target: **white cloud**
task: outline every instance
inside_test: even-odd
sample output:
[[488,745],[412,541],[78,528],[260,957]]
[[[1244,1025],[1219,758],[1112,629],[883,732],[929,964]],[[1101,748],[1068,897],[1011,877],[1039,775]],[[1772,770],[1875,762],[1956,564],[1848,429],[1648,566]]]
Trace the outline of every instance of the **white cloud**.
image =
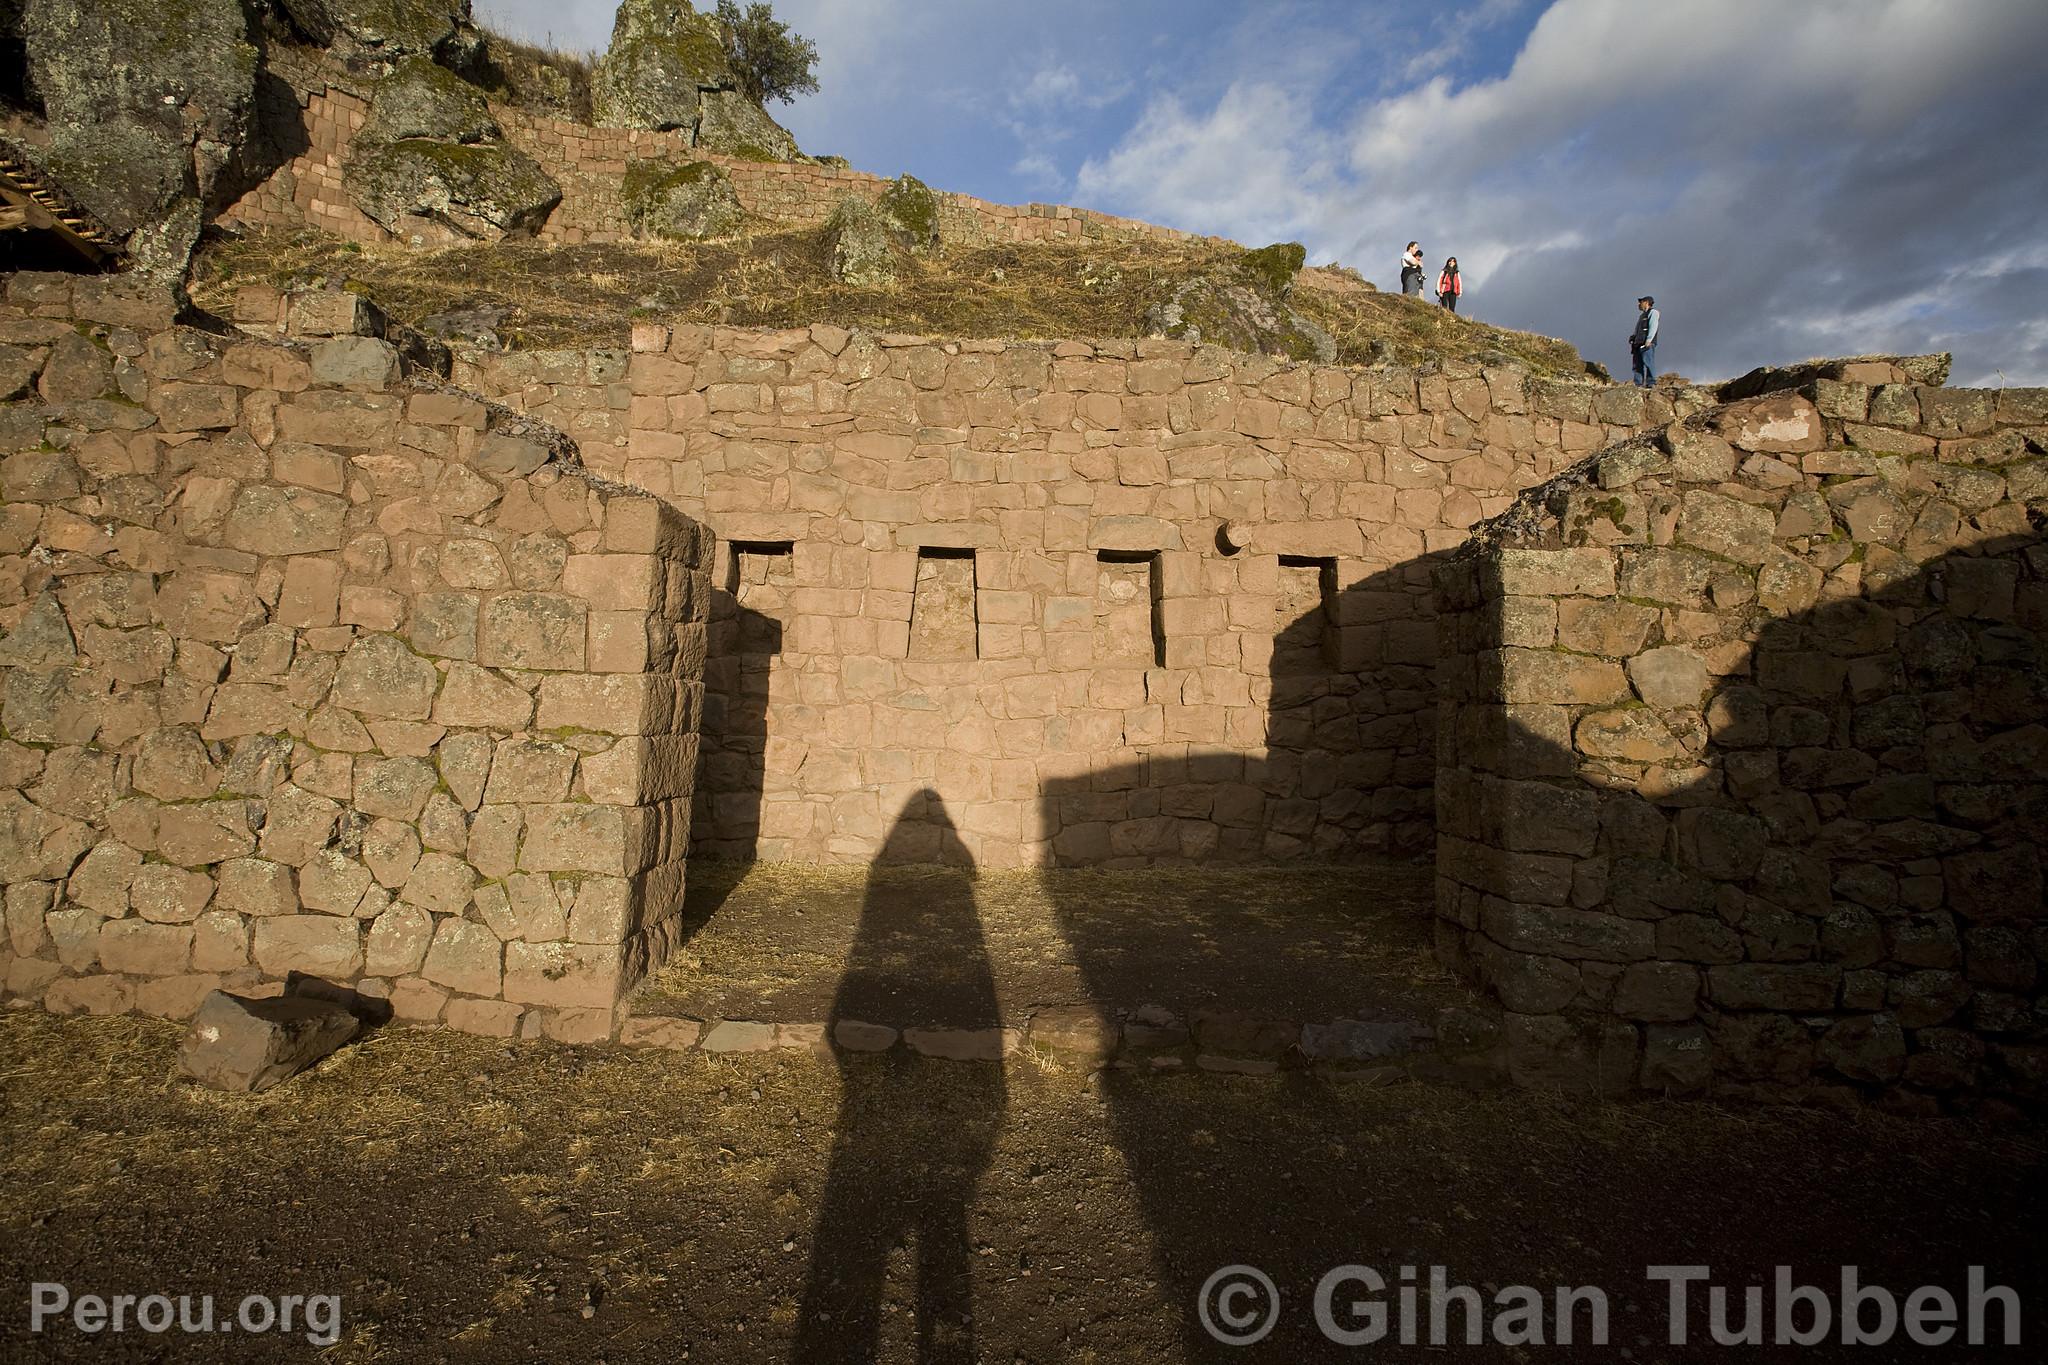
[[1076,177],[1076,192],[1085,200],[1143,204],[1163,222],[1203,231],[1224,231],[1253,242],[1294,230],[1301,222],[1318,216],[1331,191],[1329,157],[1335,146],[1315,125],[1312,99],[1270,84],[1249,82],[1232,85],[1207,114],[1193,114],[1173,94],[1154,98],[1124,141],[1109,156],[1087,160]]
[[1020,158],[1011,166],[1011,173],[1028,183],[1058,187],[1066,183],[1056,163],[1045,153],[1033,152]]

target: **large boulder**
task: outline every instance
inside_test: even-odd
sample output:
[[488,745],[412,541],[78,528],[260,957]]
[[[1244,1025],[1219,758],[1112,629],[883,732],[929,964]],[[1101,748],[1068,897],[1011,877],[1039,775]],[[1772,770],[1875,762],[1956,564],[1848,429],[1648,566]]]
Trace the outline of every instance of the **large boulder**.
[[697,13],[686,0],[623,0],[618,8],[610,47],[599,64],[592,83],[593,119],[600,126],[685,132],[704,149],[759,160],[792,160],[801,156],[793,137],[741,91],[726,56],[719,27],[713,15]]
[[1248,352],[1327,362],[1334,360],[1337,348],[1329,336],[1290,309],[1286,300],[1306,255],[1300,244],[1283,243],[1251,251],[1226,266],[1184,280],[1147,312],[1147,329],[1152,335]]
[[492,241],[512,232],[537,230],[561,199],[561,188],[533,159],[502,143],[468,144],[415,138],[369,144],[353,151],[343,181],[352,199],[367,216],[401,237],[421,243],[467,240]]
[[28,84],[41,97],[51,134],[43,165],[83,207],[124,238],[136,267],[146,275],[180,278],[210,199],[233,166],[246,136],[259,61],[241,0],[22,0],[19,21]]
[[473,24],[470,0],[277,0],[294,27],[312,42],[332,49],[347,59],[392,62],[413,54],[431,56],[456,69],[467,71],[482,55],[482,38]]
[[792,134],[775,122],[760,106],[735,89],[705,89],[700,91],[700,115],[694,138],[695,147],[756,161],[796,161],[802,154]]
[[682,130],[694,134],[701,116],[700,90],[734,88],[735,81],[727,63],[717,24],[711,16],[697,14],[686,0],[623,0],[617,10],[611,43],[594,76],[592,94],[594,120],[602,126],[659,130]]
[[402,58],[375,88],[367,121],[351,142],[343,185],[362,212],[399,237],[423,244],[465,240],[495,240],[508,233],[538,229],[561,198],[561,187],[531,158],[507,145],[480,92],[426,57]]
[[369,118],[360,134],[379,141],[424,138],[468,144],[499,140],[501,133],[480,90],[428,58],[415,56],[402,59],[375,89]]
[[695,240],[726,235],[737,230],[744,221],[744,211],[730,177],[713,162],[695,161],[677,165],[640,161],[629,166],[624,177],[623,198],[630,223],[638,236],[672,240]]
[[858,287],[871,287],[892,284],[898,277],[905,250],[890,219],[873,203],[857,195],[848,195],[837,205],[825,228],[825,242],[833,275],[842,282]]
[[906,174],[891,182],[877,202],[876,207],[887,221],[901,244],[914,254],[925,255],[936,250],[940,242],[939,207],[936,194],[919,179]]
[[891,283],[899,276],[907,257],[930,255],[940,244],[938,199],[934,192],[916,178],[906,175],[891,182],[876,202],[849,194],[838,205],[825,227],[825,240],[833,274],[844,283],[865,287]]

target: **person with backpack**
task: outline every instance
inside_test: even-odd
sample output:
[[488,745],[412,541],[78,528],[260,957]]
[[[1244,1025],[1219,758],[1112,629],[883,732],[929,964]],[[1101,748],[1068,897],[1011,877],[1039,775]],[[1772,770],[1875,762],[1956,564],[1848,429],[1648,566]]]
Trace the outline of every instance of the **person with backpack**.
[[1457,309],[1457,303],[1464,290],[1456,256],[1446,258],[1445,265],[1439,276],[1436,289],[1439,305],[1454,313]]
[[1631,353],[1633,382],[1639,387],[1652,388],[1656,383],[1655,353],[1660,334],[1661,317],[1652,296],[1645,295],[1638,299],[1639,316],[1629,339]]
[[1424,276],[1423,257],[1418,242],[1410,241],[1402,257],[1401,276],[1401,289],[1404,296],[1421,297]]

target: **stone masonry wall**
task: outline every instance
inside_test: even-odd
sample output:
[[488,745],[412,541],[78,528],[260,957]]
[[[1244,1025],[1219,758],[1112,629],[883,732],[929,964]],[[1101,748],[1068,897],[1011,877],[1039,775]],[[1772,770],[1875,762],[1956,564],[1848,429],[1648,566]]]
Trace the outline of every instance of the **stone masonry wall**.
[[2048,931],[2040,850],[2048,825],[2048,390],[1952,391],[1914,383],[1892,364],[1823,366],[1796,390],[1740,401],[1608,450],[1531,493],[1442,569],[1445,649],[1437,781],[1440,948],[1505,1005],[1508,1063],[1524,1082],[1767,1096],[1868,1095],[1916,1112],[1977,1095],[2037,1103],[2048,1097]]
[[[651,490],[719,535],[697,848],[722,856],[831,861],[872,860],[906,798],[937,790],[981,865],[1358,857],[1430,848],[1434,634],[1427,565],[1515,495],[1607,442],[1705,403],[1703,394],[1530,380],[1517,371],[1469,368],[1422,374],[1301,365],[1160,341],[1029,343],[641,325],[632,352],[505,353],[457,363],[462,383],[576,434],[591,468]],[[936,857],[937,828],[909,833],[891,856]]]
[[558,433],[439,383],[401,379],[397,351],[380,338],[352,334],[360,303],[345,292],[294,296],[291,343],[175,327],[169,302],[111,280],[22,274],[5,279],[0,329],[0,880],[6,887],[0,970],[8,996],[57,1010],[186,1015],[215,987],[265,993],[296,971],[388,1002],[396,1017],[494,1033],[608,1034],[616,1000],[677,933],[701,702],[708,536],[654,497],[587,475]]
[[[877,200],[890,182],[881,176],[810,162],[761,162],[693,149],[683,133],[593,127],[495,104],[492,109],[510,145],[532,157],[563,187],[563,200],[539,232],[541,240],[568,243],[622,241],[631,236],[621,200],[622,177],[631,162],[709,160],[726,170],[746,211],[762,220],[799,226],[821,226],[846,194]],[[350,141],[367,118],[368,99],[350,90],[326,85],[298,92],[300,128],[287,136],[301,151],[220,215],[222,222],[252,228],[286,229],[313,226],[359,242],[389,241],[392,235],[357,209],[343,187],[342,168]],[[1176,240],[1194,235],[1095,211],[1052,205],[1005,206],[958,193],[938,192],[942,229],[949,240],[1016,243],[1114,235]]]

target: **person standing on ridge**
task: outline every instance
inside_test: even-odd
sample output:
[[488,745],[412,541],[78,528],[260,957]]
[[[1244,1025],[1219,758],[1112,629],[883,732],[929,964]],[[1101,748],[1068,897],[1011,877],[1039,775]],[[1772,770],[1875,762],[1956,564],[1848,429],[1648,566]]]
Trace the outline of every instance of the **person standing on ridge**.
[[1423,255],[1417,242],[1411,240],[1403,254],[1401,272],[1401,288],[1404,296],[1420,297],[1424,278]]
[[1653,388],[1656,381],[1655,352],[1660,333],[1660,314],[1651,295],[1638,298],[1639,316],[1629,340],[1631,353],[1633,381],[1638,387]]
[[1463,291],[1462,279],[1456,256],[1449,256],[1439,277],[1436,290],[1438,301],[1441,306],[1454,313]]

